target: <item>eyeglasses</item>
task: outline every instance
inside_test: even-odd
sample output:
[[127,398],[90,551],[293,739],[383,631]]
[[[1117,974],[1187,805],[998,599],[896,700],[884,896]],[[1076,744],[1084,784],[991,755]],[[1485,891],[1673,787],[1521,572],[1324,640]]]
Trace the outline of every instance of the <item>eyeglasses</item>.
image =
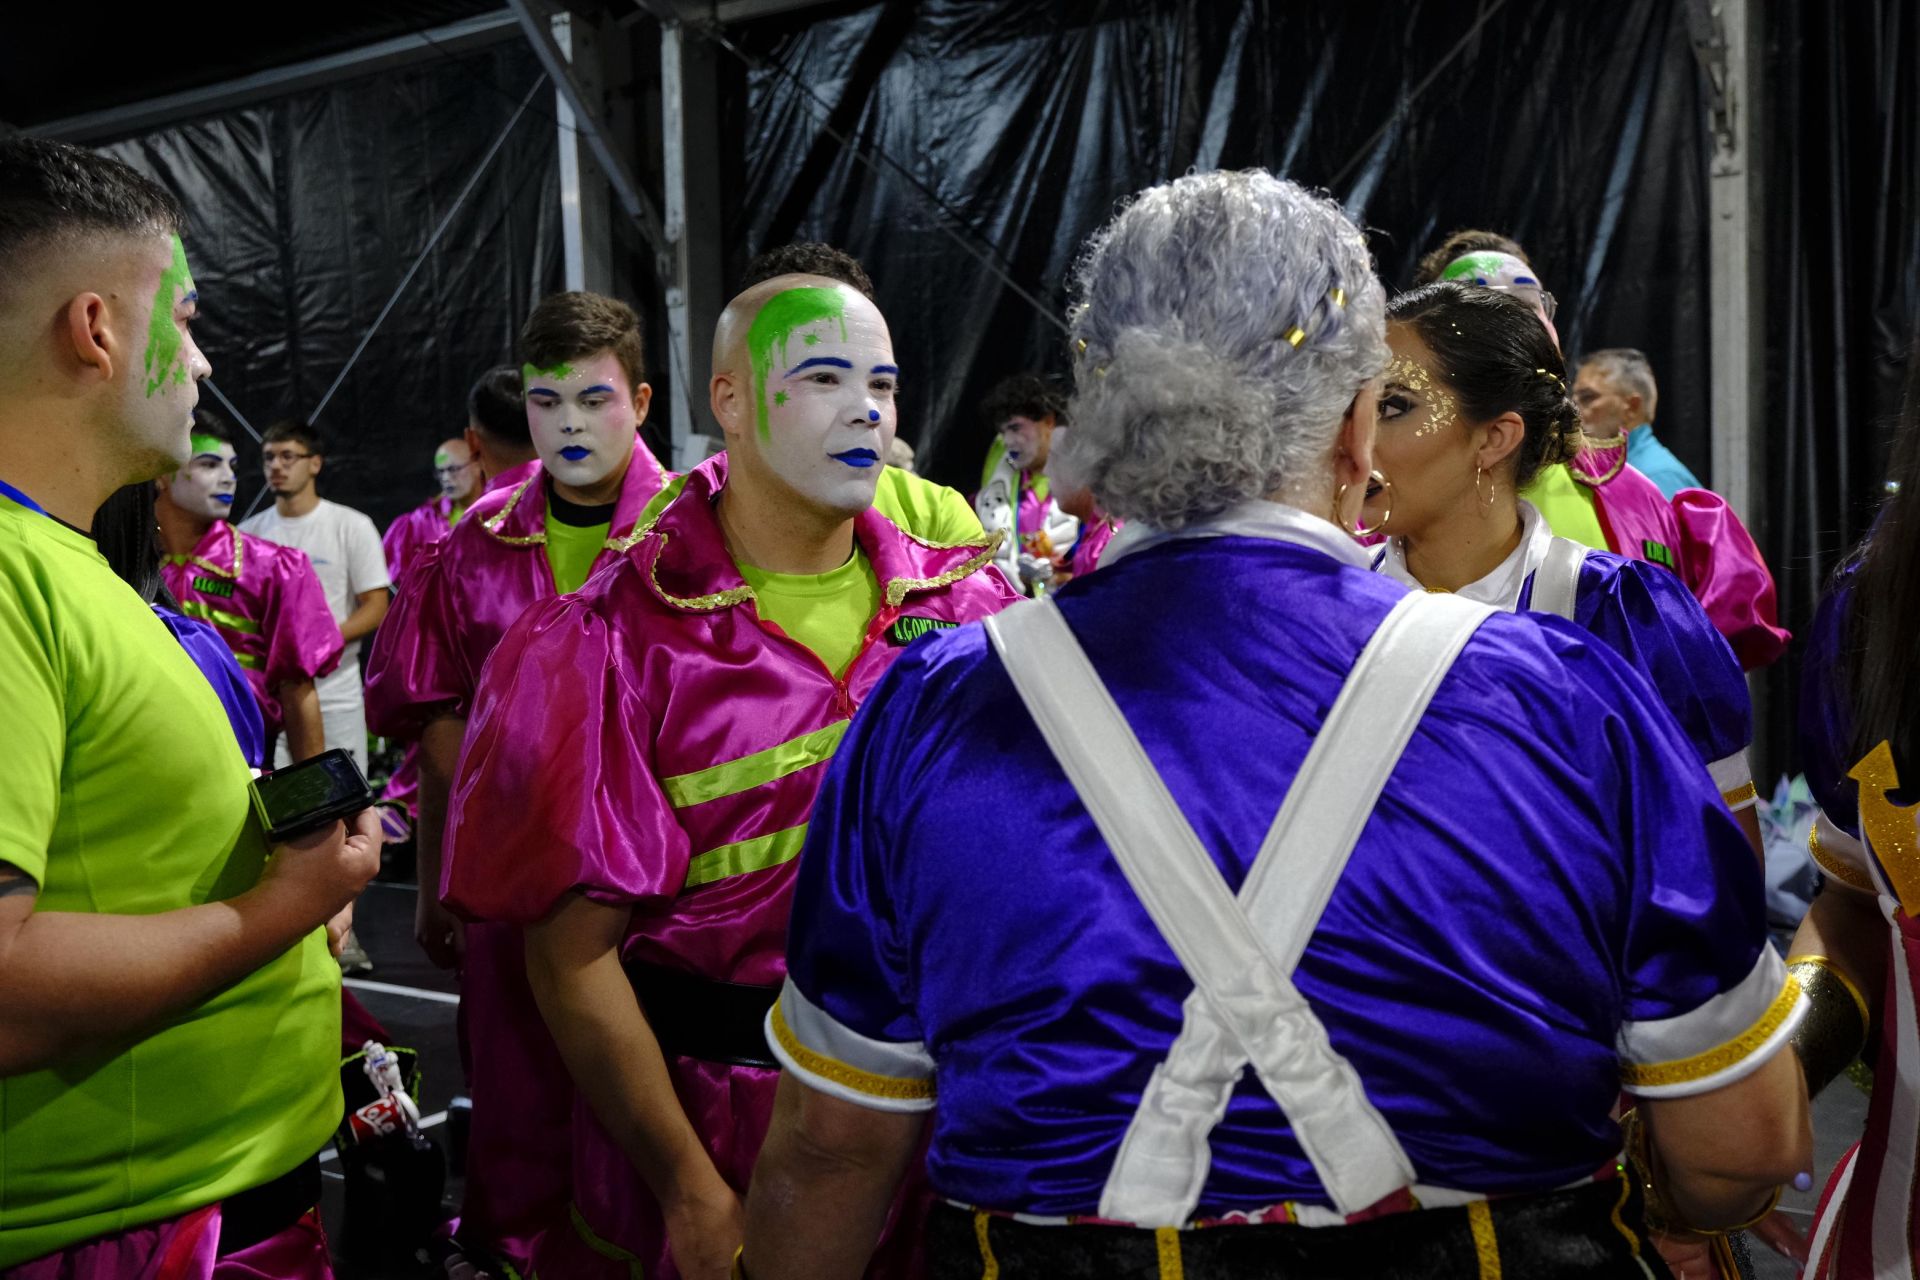
[[1484,287],[1497,291],[1507,293],[1542,313],[1548,321],[1554,320],[1557,310],[1557,301],[1553,294],[1536,284],[1523,284],[1517,283],[1508,285],[1489,285]]
[[434,468],[435,477],[443,479],[459,476],[472,467],[475,463],[471,460],[467,462]]
[[279,462],[288,464],[313,457],[314,454],[285,451],[265,450],[262,455],[264,465],[270,465]]

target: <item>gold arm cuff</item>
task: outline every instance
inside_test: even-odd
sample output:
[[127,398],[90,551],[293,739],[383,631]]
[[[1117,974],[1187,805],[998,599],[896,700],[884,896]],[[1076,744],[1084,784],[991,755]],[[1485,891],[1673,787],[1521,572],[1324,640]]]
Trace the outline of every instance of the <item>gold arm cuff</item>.
[[1658,1163],[1652,1150],[1647,1127],[1635,1108],[1629,1108],[1621,1117],[1623,1136],[1622,1175],[1639,1179],[1644,1191],[1646,1220],[1649,1229],[1663,1234],[1688,1233],[1712,1238],[1750,1229],[1766,1218],[1777,1206],[1785,1188],[1775,1186],[1764,1206],[1747,1220],[1717,1228],[1701,1228],[1686,1221],[1669,1198],[1655,1173]]
[[1750,781],[1737,787],[1722,793],[1723,803],[1731,810],[1736,811],[1756,804],[1758,799],[1757,785]]
[[1865,893],[1877,895],[1878,890],[1871,877],[1864,872],[1841,860],[1821,845],[1819,837],[1819,819],[1817,815],[1809,829],[1808,846],[1811,858],[1823,873],[1849,887]]
[[1871,1018],[1870,1008],[1859,989],[1823,955],[1795,956],[1788,965],[1788,973],[1798,980],[1808,1000],[1808,1011],[1791,1039],[1803,1067],[1810,1096],[1815,1095],[1858,1058],[1867,1045]]

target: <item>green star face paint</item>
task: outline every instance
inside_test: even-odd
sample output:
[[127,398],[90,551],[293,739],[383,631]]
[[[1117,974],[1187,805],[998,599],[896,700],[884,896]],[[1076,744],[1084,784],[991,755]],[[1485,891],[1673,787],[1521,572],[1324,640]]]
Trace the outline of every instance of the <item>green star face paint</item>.
[[[777,369],[783,373],[789,366],[789,343],[798,331],[803,347],[812,348],[836,331],[841,342],[847,342],[846,296],[837,289],[808,286],[783,291],[765,302],[748,330],[747,345],[753,375],[757,428],[762,441],[769,438],[770,379]],[[777,403],[783,406],[788,402],[785,393],[778,393]]]
[[523,365],[527,412],[531,437],[545,469],[556,481],[576,489],[591,489],[617,473],[623,473],[632,455],[639,414],[626,373],[611,350],[604,350],[547,368]]
[[195,292],[180,236],[174,234],[171,238],[172,261],[162,274],[154,297],[147,344],[143,359],[145,395],[150,398],[170,381],[177,386],[186,384],[188,373],[183,352],[183,335],[175,316],[176,309],[182,300]]

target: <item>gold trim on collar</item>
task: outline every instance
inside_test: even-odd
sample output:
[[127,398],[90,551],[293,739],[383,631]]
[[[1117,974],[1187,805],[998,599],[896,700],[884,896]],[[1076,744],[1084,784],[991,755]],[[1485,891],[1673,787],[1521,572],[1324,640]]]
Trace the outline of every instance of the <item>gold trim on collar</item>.
[[995,531],[984,544],[970,543],[961,545],[983,546],[983,550],[955,568],[935,577],[923,579],[895,578],[887,582],[884,595],[886,603],[891,607],[899,607],[911,592],[938,589],[972,574],[991,561],[1005,536],[1004,531]]
[[529,478],[516,488],[502,509],[493,516],[481,521],[482,528],[491,536],[503,544],[517,546],[544,545],[547,541],[544,530],[533,535],[505,535],[498,532],[500,526],[516,508],[528,488],[540,479],[540,474]]
[[179,555],[167,555],[162,558],[164,562],[183,566],[196,565],[220,576],[237,582],[242,576],[244,559],[243,554],[244,536],[237,526],[229,526],[233,550],[233,565],[231,570],[217,565],[197,554]]
[[949,550],[966,547],[978,548],[988,546],[992,537],[1004,537],[1004,530],[992,536],[984,533],[978,538],[969,538],[949,543],[934,541],[913,532],[893,522],[882,514],[882,517],[905,537],[923,547],[934,550]]
[[708,612],[734,606],[756,598],[753,589],[747,585],[703,596],[687,598],[672,595],[659,583],[657,575],[658,562],[669,544],[671,535],[664,531],[659,531],[660,548],[648,568],[648,578],[655,592],[667,603],[682,610]]

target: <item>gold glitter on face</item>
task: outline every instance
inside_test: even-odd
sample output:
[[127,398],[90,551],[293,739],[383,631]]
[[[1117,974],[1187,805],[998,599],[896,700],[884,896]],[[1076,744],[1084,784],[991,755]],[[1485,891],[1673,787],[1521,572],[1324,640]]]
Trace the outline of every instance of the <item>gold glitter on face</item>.
[[1385,370],[1383,387],[1387,389],[1397,388],[1411,392],[1420,398],[1426,409],[1426,421],[1413,432],[1416,437],[1424,437],[1441,431],[1452,422],[1456,413],[1455,398],[1438,383],[1424,366],[1404,356],[1395,356]]

